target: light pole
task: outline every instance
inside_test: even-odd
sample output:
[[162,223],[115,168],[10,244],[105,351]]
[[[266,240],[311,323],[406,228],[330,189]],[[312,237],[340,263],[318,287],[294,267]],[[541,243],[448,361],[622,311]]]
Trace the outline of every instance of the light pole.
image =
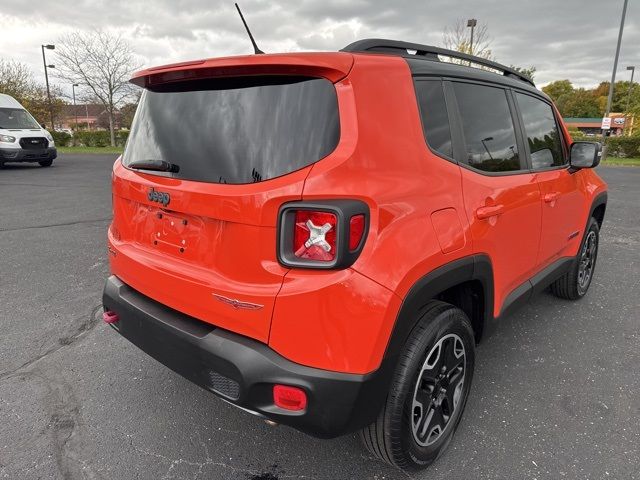
[[467,22],[467,27],[471,27],[470,42],[470,49],[469,54],[473,56],[473,44],[474,28],[476,27],[477,23],[477,19],[469,19]]
[[491,160],[495,159],[493,158],[491,153],[486,144],[486,142],[494,140],[494,138],[492,137],[488,137],[481,140],[481,142],[485,149]]
[[78,130],[78,118],[76,106],[75,91],[75,87],[79,86],[79,84],[74,84],[76,83],[72,84],[72,89],[73,101],[75,120],[75,129]]
[[48,44],[46,45],[41,45],[42,53],[46,84],[49,109],[51,124],[51,129],[54,130],[54,120],[52,104],[51,100],[49,83],[48,78],[48,68],[55,68],[55,65],[47,65],[46,60],[45,53],[45,49],[54,50],[56,45]]
[[[618,38],[612,74],[611,81],[609,88],[607,103],[605,113],[605,117],[606,119],[609,115],[611,107],[617,67],[623,32],[628,0],[624,0],[621,20],[620,25]],[[606,130],[602,128],[602,138],[604,144],[605,138]]]
[[628,66],[626,69],[631,71],[630,86],[629,84],[628,96],[626,104],[625,113],[625,131],[627,131],[627,127],[628,127],[627,123],[629,119],[629,110],[631,97],[633,89],[633,82],[635,70],[635,66]]

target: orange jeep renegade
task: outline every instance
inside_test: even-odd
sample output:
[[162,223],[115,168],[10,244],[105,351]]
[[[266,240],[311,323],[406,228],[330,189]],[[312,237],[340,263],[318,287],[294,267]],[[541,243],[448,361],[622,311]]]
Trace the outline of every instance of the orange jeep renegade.
[[473,378],[475,345],[500,318],[547,286],[559,297],[575,300],[585,295],[592,281],[607,198],[606,185],[593,171],[601,156],[599,143],[573,142],[552,102],[525,76],[500,64],[440,48],[397,41],[372,39],[355,42],[339,52],[256,55],[195,61],[144,70],[131,80],[144,89],[126,149],[113,166],[113,221],[107,233],[111,272],[103,293],[104,319],[125,338],[173,370],[234,405],[259,416],[325,439],[358,430],[366,447],[380,459],[410,471],[431,464],[447,446],[461,418]]

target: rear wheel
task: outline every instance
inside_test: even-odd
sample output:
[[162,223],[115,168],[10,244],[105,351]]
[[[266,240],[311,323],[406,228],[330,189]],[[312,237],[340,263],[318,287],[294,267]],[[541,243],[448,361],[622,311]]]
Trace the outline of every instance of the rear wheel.
[[460,421],[470,388],[474,366],[475,344],[471,324],[463,311],[449,304],[434,300],[426,306],[418,323],[407,342],[400,357],[386,402],[376,421],[361,431],[360,436],[365,446],[373,455],[390,464],[408,470],[418,470],[431,464],[447,447]]
[[599,225],[595,218],[591,217],[588,227],[579,251],[573,265],[569,271],[553,283],[550,287],[551,292],[558,297],[571,300],[576,300],[582,298],[588,290],[594,275],[599,243]]
[[42,161],[38,162],[41,167],[50,167],[52,165],[53,161],[54,160],[45,160],[47,161]]

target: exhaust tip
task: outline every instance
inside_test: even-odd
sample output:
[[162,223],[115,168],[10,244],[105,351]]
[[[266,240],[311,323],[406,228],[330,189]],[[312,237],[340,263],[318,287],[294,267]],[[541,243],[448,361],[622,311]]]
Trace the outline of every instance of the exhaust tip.
[[119,321],[119,317],[117,313],[113,311],[109,310],[108,310],[104,312],[103,313],[103,321],[108,324],[112,324],[117,322]]
[[275,427],[279,424],[271,420],[266,419],[264,420],[266,424],[272,427]]

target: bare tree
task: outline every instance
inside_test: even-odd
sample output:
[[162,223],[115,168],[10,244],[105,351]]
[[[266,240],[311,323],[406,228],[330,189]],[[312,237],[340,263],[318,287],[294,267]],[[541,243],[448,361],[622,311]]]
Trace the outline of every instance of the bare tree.
[[[0,93],[9,94],[17,100],[40,122],[49,117],[50,110],[47,92],[44,86],[35,81],[31,70],[26,64],[15,61],[9,61],[0,59]],[[64,96],[60,88],[52,85],[51,88],[51,108],[56,116],[60,114],[66,103],[63,98]]]
[[111,145],[115,147],[115,114],[119,106],[126,102],[131,95],[132,89],[128,81],[133,71],[139,68],[130,45],[119,35],[114,35],[101,30],[96,30],[89,32],[76,31],[61,38],[59,42],[60,46],[56,51],[58,58],[56,68],[58,77],[63,79],[70,83],[78,83],[86,86],[105,108],[108,115]]
[[0,93],[4,93],[17,98],[23,97],[29,94],[34,87],[34,83],[32,73],[27,65],[16,61],[9,61],[0,59]]
[[487,59],[493,59],[493,54],[491,48],[492,39],[488,32],[488,28],[486,23],[480,24],[475,27],[473,37],[473,45],[471,45],[470,28],[466,26],[466,21],[458,18],[452,26],[445,27],[443,35],[443,43],[445,48]]

